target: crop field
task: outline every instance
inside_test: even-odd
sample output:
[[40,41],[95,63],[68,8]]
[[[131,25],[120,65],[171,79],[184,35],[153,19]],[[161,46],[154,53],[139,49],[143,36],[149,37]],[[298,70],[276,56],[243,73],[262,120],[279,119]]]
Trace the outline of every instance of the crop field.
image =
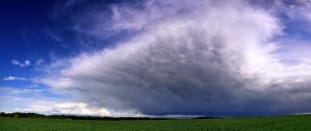
[[221,130],[240,131],[246,130],[245,131],[253,130],[251,131],[262,131],[273,130],[288,131],[311,130],[311,115],[294,115],[292,116],[281,116],[259,117],[230,118],[214,119],[185,119],[163,120],[74,120],[54,119],[20,118],[0,118],[0,131],[103,131],[107,130],[108,131],[123,130],[134,131],[145,130],[150,131],[154,130],[159,131],[191,131],[200,130],[217,131]]

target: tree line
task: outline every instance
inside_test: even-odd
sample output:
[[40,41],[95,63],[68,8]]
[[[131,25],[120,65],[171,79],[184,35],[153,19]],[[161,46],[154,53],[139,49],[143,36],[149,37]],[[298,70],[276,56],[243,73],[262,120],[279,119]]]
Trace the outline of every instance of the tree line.
[[[35,113],[30,113],[16,112],[10,113],[0,112],[0,117],[4,117],[23,118],[35,118],[54,119],[59,119],[78,120],[155,120],[174,119],[183,119],[181,118],[175,118],[157,117],[109,117],[91,116],[87,116],[71,115],[67,115],[61,114],[63,115],[47,115]],[[186,118],[189,119],[218,119],[223,117],[192,117],[190,118]]]
[[91,116],[87,116],[69,115],[46,115],[35,113],[30,113],[16,112],[10,113],[0,112],[0,117],[5,117],[22,118],[37,118],[54,119],[62,119],[79,120],[143,120],[160,119],[168,119],[166,118],[160,118],[142,117],[107,117]]

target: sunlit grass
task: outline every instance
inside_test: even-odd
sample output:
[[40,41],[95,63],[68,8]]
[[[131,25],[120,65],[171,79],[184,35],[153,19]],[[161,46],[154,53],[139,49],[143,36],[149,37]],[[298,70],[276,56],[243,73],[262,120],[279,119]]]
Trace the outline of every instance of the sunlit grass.
[[183,131],[200,130],[246,130],[264,131],[271,130],[289,131],[298,130],[311,130],[311,115],[299,115],[297,116],[282,116],[260,117],[233,118],[215,119],[188,119],[166,120],[109,120],[105,121],[101,120],[74,120],[52,119],[19,118],[0,118],[0,131],[101,131],[105,130],[109,131],[118,130],[130,130],[134,131],[143,130],[158,130],[156,131],[163,130],[171,131],[174,130]]

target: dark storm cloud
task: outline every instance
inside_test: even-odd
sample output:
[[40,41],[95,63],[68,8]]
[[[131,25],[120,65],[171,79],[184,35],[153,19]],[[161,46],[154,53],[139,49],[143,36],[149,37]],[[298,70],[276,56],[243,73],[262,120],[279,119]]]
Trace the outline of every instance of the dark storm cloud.
[[[47,77],[39,80],[60,91],[65,90],[79,96],[80,100],[96,107],[102,107],[119,111],[134,110],[140,113],[151,115],[181,114],[186,115],[223,115],[278,114],[286,113],[307,112],[311,110],[311,106],[307,104],[310,100],[309,73],[303,74],[303,71],[310,68],[309,63],[302,63],[293,67],[281,64],[272,52],[277,48],[277,43],[270,41],[273,36],[280,34],[281,30],[278,20],[274,16],[262,9],[256,8],[244,1],[225,2],[221,1],[183,1],[147,1],[142,8],[137,9],[126,5],[111,5],[111,26],[105,27],[105,21],[102,26],[99,18],[95,25],[91,23],[92,27],[108,28],[115,31],[128,30],[133,33],[128,40],[116,44],[117,46],[100,50],[94,53],[85,53],[73,58],[62,60],[71,63],[63,68],[57,68],[57,73],[49,73]],[[95,16],[102,12],[96,12]],[[89,28],[83,31],[89,32]],[[92,17],[92,21],[97,19]],[[101,34],[99,29],[97,33]]]

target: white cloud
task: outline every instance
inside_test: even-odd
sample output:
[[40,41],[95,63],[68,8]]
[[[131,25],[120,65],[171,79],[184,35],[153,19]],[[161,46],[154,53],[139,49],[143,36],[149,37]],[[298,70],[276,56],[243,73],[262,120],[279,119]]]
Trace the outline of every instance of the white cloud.
[[31,65],[31,64],[30,60],[25,60],[24,65],[27,66]]
[[57,65],[64,65],[60,67],[54,68],[53,64],[48,69],[46,78],[38,78],[40,82],[44,83],[60,91],[68,91],[79,96],[79,100],[96,109],[107,108],[117,110],[134,110],[140,113],[154,115],[172,114],[197,115],[201,114],[210,115],[261,114],[310,112],[311,108],[309,102],[311,98],[309,86],[311,79],[311,64],[304,60],[294,65],[288,65],[281,62],[277,56],[276,51],[281,45],[276,41],[270,41],[273,37],[282,33],[282,27],[276,17],[266,10],[254,7],[245,2],[239,1],[231,2],[199,0],[195,2],[183,0],[177,1],[161,1],[147,2],[143,9],[138,9],[124,5],[113,7],[112,22],[111,30],[126,30],[134,32],[131,38],[124,42],[120,43],[115,47],[103,49],[93,53],[84,53],[72,58],[56,61]]
[[45,83],[49,85],[54,88],[67,88],[72,87],[74,86],[72,80],[68,78],[49,78],[47,79],[41,79],[37,82]]
[[0,111],[9,112],[32,112],[46,114],[48,115],[53,114],[61,114],[80,115],[103,116],[111,116],[115,117],[128,116],[143,116],[137,112],[131,111],[121,111],[111,110],[104,108],[93,107],[86,103],[80,102],[72,101],[67,98],[61,97],[63,98],[57,98],[54,96],[49,97],[44,95],[47,93],[51,93],[47,89],[37,88],[36,89],[30,88],[22,88],[4,87],[0,87]]
[[39,88],[22,88],[6,87],[0,87],[0,91],[1,91],[0,95],[7,96],[13,96],[24,95],[28,95],[35,96],[40,95],[40,94],[48,91],[47,89]]
[[31,61],[30,60],[26,60],[23,62],[13,59],[11,62],[14,66],[15,65],[22,67],[30,66],[31,65]]
[[19,61],[18,61],[14,59],[12,60],[12,64],[17,65],[19,65]]
[[103,108],[97,109],[99,108],[93,108],[89,107],[86,103],[72,102],[53,103],[49,102],[51,103],[42,103],[37,105],[35,104],[30,106],[25,109],[22,109],[22,111],[29,112],[35,112],[47,114],[71,114],[88,115],[92,115],[107,116],[111,116],[110,112],[107,109]]
[[19,80],[23,81],[28,80],[26,78],[22,77],[8,76],[6,77],[4,77],[3,80],[10,81],[15,80]]
[[22,109],[18,109],[17,111],[28,112],[35,112],[45,114],[59,114],[76,115],[80,115],[97,116],[101,116],[120,117],[134,117],[143,116],[143,115],[138,113],[129,111],[125,112],[122,112],[112,111],[105,108],[98,108],[89,106],[87,103],[79,102],[73,102],[67,101],[69,102],[63,102],[39,101],[40,102],[36,102]]

